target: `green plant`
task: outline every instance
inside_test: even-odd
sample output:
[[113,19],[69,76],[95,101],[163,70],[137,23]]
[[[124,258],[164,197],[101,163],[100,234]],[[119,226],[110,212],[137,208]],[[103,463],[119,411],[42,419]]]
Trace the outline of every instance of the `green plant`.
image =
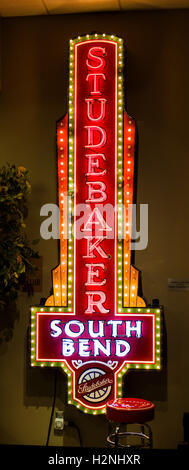
[[31,189],[29,173],[24,167],[7,164],[0,169],[0,308],[4,308],[8,300],[14,300],[17,298],[20,285],[26,278],[27,274],[35,269],[30,258],[38,257],[38,253],[30,246],[34,244],[38,241],[36,239],[31,243],[28,239],[25,230],[26,226],[25,221],[28,212],[27,205],[27,199]]

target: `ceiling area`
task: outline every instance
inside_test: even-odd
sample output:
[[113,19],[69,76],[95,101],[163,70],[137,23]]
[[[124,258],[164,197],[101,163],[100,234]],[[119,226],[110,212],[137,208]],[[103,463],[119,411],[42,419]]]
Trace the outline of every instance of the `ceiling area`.
[[189,0],[0,0],[0,16],[4,17],[15,16],[45,15],[53,15],[58,14],[90,12],[107,11],[114,11],[138,9],[162,9],[189,8]]

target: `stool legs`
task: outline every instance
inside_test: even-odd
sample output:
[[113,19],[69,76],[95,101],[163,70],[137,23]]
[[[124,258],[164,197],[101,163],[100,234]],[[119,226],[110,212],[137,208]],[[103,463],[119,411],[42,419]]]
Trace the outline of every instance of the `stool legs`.
[[115,448],[118,448],[119,444],[119,436],[120,426],[117,426],[115,430]]
[[141,436],[142,447],[144,447],[145,443],[144,437],[145,429],[143,424],[141,427],[142,438]]
[[[150,427],[149,424],[145,423],[140,424],[138,423],[132,423],[140,426],[139,432],[135,431],[131,431],[127,430],[127,424],[125,423],[116,424],[115,428],[115,423],[111,422],[111,429],[109,426],[109,433],[107,437],[107,442],[110,446],[114,446],[115,448],[122,447],[143,448],[147,447],[152,448],[152,432]],[[128,437],[132,438],[139,439],[139,443],[131,445],[127,440]],[[123,431],[120,430],[122,424],[123,425],[125,426],[125,430]],[[125,439],[125,443],[120,443],[123,438]],[[114,424],[114,432],[112,428],[112,427]]]
[[149,436],[149,446],[152,450],[153,446],[153,437],[151,429],[151,428],[148,424]]

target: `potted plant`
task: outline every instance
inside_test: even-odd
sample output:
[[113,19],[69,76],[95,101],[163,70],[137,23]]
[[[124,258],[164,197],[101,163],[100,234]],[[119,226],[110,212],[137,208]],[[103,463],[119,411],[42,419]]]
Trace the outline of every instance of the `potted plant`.
[[32,258],[38,257],[38,253],[31,246],[37,242],[35,239],[32,243],[28,240],[25,229],[26,228],[25,221],[28,212],[27,203],[27,199],[31,189],[29,173],[24,167],[8,164],[0,168],[0,313],[1,331],[6,322],[2,320],[3,314],[10,312],[15,304],[21,284],[27,279],[27,274],[33,271]]

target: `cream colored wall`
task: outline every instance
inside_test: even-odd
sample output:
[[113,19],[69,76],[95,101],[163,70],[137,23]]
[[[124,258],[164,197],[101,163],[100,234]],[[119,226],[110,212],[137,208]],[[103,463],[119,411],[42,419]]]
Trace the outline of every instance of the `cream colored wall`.
[[[125,391],[128,395],[139,396],[152,400],[156,405],[156,416],[153,425],[154,447],[175,448],[183,438],[182,422],[183,412],[189,410],[188,338],[189,292],[168,292],[167,277],[188,278],[188,242],[189,236],[188,207],[188,74],[189,12],[138,12],[7,19],[3,19],[3,87],[0,96],[0,164],[7,162],[25,166],[32,172],[32,191],[28,222],[28,232],[32,239],[39,237],[40,219],[39,212],[42,204],[49,202],[56,203],[56,147],[55,142],[56,122],[66,111],[66,100],[68,81],[68,40],[72,37],[93,31],[116,33],[125,39],[127,50],[126,82],[127,86],[127,111],[136,119],[138,127],[138,203],[149,203],[149,244],[146,250],[136,253],[135,260],[136,266],[142,270],[143,292],[149,303],[153,297],[158,297],[165,308],[165,323],[167,338],[167,365],[162,372],[130,372],[125,378]],[[15,321],[12,339],[6,344],[2,343],[0,349],[1,384],[0,389],[0,442],[10,444],[45,444],[51,410],[54,374],[52,370],[30,370],[28,363],[27,333],[30,305],[39,303],[40,297],[48,295],[51,287],[50,271],[58,261],[57,241],[41,241],[39,248],[44,260],[43,269],[43,292],[29,299],[24,293],[19,298],[19,316]],[[66,405],[66,381],[59,372],[56,407],[65,410],[67,419],[75,422],[80,428],[85,446],[103,446],[107,429],[106,417],[87,416]],[[63,437],[54,435],[52,430],[50,444],[55,445],[79,445],[77,431],[72,428],[67,428]]]

